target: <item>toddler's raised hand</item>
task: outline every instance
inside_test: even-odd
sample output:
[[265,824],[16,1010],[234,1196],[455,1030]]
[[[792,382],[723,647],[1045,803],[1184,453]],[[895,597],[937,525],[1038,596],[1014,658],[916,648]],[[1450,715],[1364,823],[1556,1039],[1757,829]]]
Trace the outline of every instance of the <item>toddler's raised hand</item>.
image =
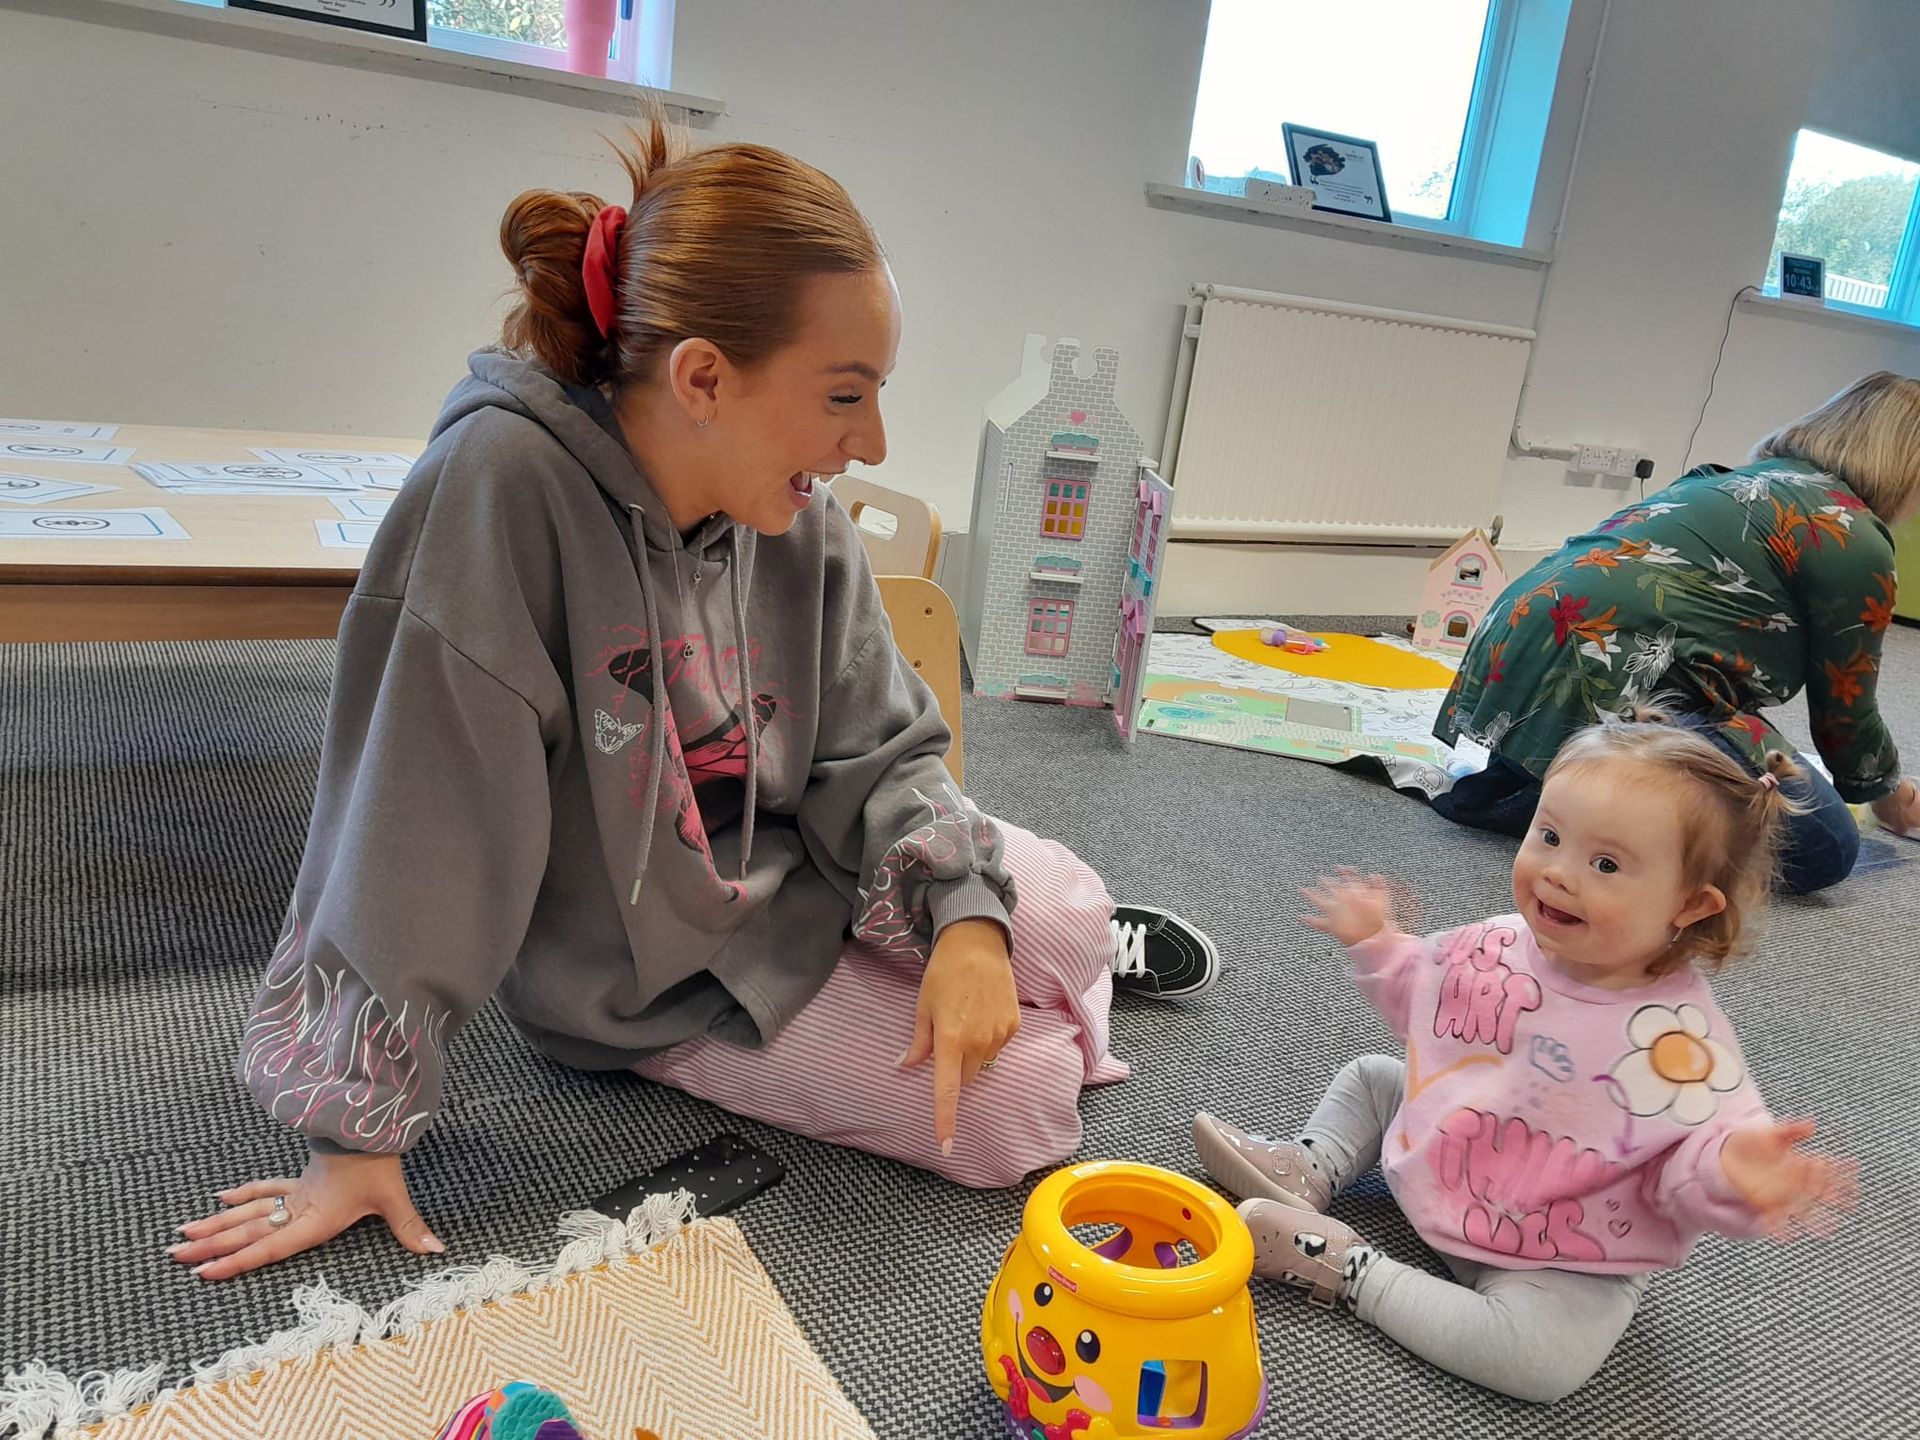
[[1766,1222],[1775,1239],[1827,1236],[1858,1199],[1858,1162],[1847,1158],[1801,1151],[1797,1146],[1814,1135],[1815,1121],[1804,1118],[1743,1127],[1730,1133],[1723,1145],[1719,1162],[1731,1185]]
[[1303,918],[1307,924],[1334,937],[1344,946],[1355,945],[1393,927],[1388,881],[1381,875],[1361,876],[1351,868],[1343,867],[1332,877],[1322,877],[1314,886],[1305,888],[1301,892],[1317,913],[1306,913]]

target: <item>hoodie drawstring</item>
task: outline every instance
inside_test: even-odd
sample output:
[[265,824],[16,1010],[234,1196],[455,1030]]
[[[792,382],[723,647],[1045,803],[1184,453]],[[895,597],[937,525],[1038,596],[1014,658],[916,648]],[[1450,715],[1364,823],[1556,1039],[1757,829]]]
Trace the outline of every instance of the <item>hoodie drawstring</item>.
[[630,906],[637,905],[648,862],[666,756],[667,703],[663,686],[665,657],[661,649],[657,607],[650,580],[644,545],[644,513],[638,505],[629,505],[632,522],[629,538],[642,596],[650,656],[651,697],[649,777],[634,878],[629,900]]
[[728,530],[736,656],[746,741],[745,786],[739,879],[745,881],[753,843],[757,802],[757,781],[758,723],[751,678],[748,637],[746,632],[743,566],[736,525]]
[[[664,690],[665,655],[662,649],[657,606],[645,550],[644,513],[639,505],[628,505],[632,520],[629,542],[640,585],[648,634],[652,707],[648,788],[629,906],[637,905],[645,875],[666,758],[667,699]],[[745,785],[739,878],[745,881],[753,843],[757,805],[758,720],[754,703],[745,616],[745,586],[737,526],[729,529],[732,604],[740,691],[740,707],[746,738]],[[678,534],[674,533],[675,552],[671,557],[678,589]]]

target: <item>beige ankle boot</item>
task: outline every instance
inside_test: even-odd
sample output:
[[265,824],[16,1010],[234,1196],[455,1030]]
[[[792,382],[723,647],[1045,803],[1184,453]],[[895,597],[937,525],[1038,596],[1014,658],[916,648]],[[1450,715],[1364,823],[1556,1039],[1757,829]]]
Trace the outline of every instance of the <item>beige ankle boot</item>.
[[1312,1210],[1258,1197],[1244,1201],[1237,1209],[1255,1241],[1255,1274],[1310,1291],[1310,1302],[1330,1309],[1342,1295],[1348,1251],[1365,1243],[1348,1225]]
[[1324,1213],[1332,1197],[1332,1186],[1317,1167],[1311,1150],[1292,1141],[1274,1140],[1244,1132],[1201,1111],[1193,1122],[1193,1139],[1197,1153],[1209,1174],[1232,1194],[1241,1198],[1266,1198]]

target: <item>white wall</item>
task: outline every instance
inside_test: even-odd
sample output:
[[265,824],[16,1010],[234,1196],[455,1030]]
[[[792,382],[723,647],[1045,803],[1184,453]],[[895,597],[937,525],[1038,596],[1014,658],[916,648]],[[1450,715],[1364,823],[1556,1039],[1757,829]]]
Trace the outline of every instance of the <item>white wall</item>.
[[[774,143],[832,171],[872,215],[892,253],[907,303],[907,335],[888,401],[893,457],[879,478],[934,499],[952,526],[967,523],[981,406],[1015,374],[1030,329],[1122,349],[1122,400],[1151,446],[1162,429],[1185,287],[1197,279],[1522,325],[1541,323],[1526,419],[1537,434],[1640,445],[1673,474],[1705,388],[1729,296],[1763,268],[1791,136],[1802,120],[1832,0],[1615,0],[1570,198],[1563,251],[1549,273],[1512,264],[1394,249],[1147,208],[1142,183],[1180,175],[1206,14],[1198,0],[705,0],[680,7],[674,85],[726,99],[732,112],[706,134]],[[0,154],[0,192],[15,223],[0,229],[0,412],[367,433],[421,433],[469,348],[489,338],[506,272],[493,238],[504,202],[525,186],[611,187],[595,138],[606,118],[561,105],[0,9],[0,104],[11,144]],[[1188,547],[1170,565],[1165,608],[1408,609],[1422,559],[1246,547]],[[1914,346],[1741,312],[1701,445],[1738,443],[1862,369],[1887,362],[1920,369]],[[1514,461],[1503,501],[1514,540],[1549,544],[1617,505],[1620,492],[1571,487],[1558,465]],[[1600,5],[1578,5],[1536,234],[1552,226]]]

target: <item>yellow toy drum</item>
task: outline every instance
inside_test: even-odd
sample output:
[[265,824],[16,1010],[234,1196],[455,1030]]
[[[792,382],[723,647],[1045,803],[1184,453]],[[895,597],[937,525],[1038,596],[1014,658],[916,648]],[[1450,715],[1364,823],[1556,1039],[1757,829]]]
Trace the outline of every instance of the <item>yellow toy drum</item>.
[[[1237,1213],[1217,1195],[1186,1177],[1144,1164],[1100,1160],[1059,1170],[1038,1184],[1025,1206],[1021,1233],[1010,1244],[982,1309],[982,1347],[989,1378],[1018,1440],[1111,1440],[1172,1432],[1188,1440],[1229,1440],[1249,1434],[1265,1409],[1267,1395],[1248,1284],[1254,1260],[1251,1237]],[[1073,1233],[1077,1226],[1119,1227],[1090,1246]]]

